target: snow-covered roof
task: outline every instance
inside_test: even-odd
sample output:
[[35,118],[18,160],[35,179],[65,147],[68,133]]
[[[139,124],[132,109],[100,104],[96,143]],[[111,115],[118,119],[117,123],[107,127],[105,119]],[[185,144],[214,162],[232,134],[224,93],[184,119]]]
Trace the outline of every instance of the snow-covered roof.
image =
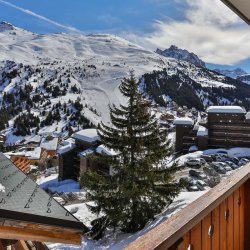
[[228,113],[241,114],[245,114],[246,112],[242,107],[238,106],[210,106],[207,110],[208,113]]
[[208,132],[207,128],[203,127],[204,126],[199,126],[197,133],[197,136],[208,136]]
[[193,125],[194,123],[194,122],[191,118],[185,117],[183,118],[177,118],[175,119],[173,124],[176,125]]
[[57,151],[58,154],[63,154],[68,152],[72,150],[76,147],[75,142],[76,141],[72,138],[68,138],[67,140],[64,140],[62,144]]
[[41,153],[41,147],[37,147],[32,151],[28,151],[26,152],[26,156],[30,159],[36,160],[34,159],[40,159]]
[[75,144],[70,143],[66,145],[60,147],[57,151],[58,154],[63,154],[68,152],[74,149],[76,146]]
[[86,156],[94,153],[95,152],[93,148],[88,148],[90,149],[87,149],[79,153],[80,156]]
[[106,147],[102,144],[103,145],[101,145],[96,148],[96,152],[100,154],[104,154],[112,156],[117,154],[117,152],[115,152],[115,151],[111,149],[111,150]]
[[3,186],[0,182],[0,192],[5,193],[5,186]]
[[25,149],[21,151],[15,152],[10,152],[4,154],[7,156],[21,156],[26,157],[31,160],[36,160],[40,159],[41,153],[41,147],[37,147],[35,148],[33,149],[35,150],[25,150]]
[[36,135],[32,137],[27,140],[28,144],[29,142],[40,143],[41,141],[41,136],[40,135]]
[[96,141],[100,140],[100,137],[98,136],[97,129],[86,129],[79,131],[73,134],[72,137],[72,138],[83,141],[91,143]]
[[58,139],[59,138],[55,137],[51,139],[45,138],[43,138],[40,145],[41,148],[47,150],[57,150],[58,144]]

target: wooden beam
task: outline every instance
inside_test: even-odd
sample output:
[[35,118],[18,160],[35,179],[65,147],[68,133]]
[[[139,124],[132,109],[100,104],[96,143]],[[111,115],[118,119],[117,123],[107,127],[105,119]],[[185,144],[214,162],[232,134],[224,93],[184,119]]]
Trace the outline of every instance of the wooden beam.
[[1,239],[0,240],[0,250],[4,250],[4,249]]
[[17,250],[29,250],[29,249],[26,243],[24,242],[26,241],[20,240],[22,241],[18,241],[14,246],[14,249]]
[[60,243],[73,244],[80,245],[81,243],[81,236],[80,234],[65,232],[61,232],[47,231],[31,229],[19,228],[7,226],[0,226],[0,239],[10,239],[21,240],[30,241],[47,242]]
[[241,18],[249,25],[250,25],[250,21],[249,17],[248,17],[240,10],[238,10],[240,9],[236,7],[235,4],[234,4],[229,0],[220,0],[224,3],[233,11]]

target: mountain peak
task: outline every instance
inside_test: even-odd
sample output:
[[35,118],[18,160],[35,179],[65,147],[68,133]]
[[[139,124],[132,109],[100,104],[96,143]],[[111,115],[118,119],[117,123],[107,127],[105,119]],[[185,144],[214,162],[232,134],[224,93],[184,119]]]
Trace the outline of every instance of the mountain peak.
[[197,66],[202,67],[206,67],[204,62],[195,54],[184,49],[181,49],[174,45],[171,45],[170,48],[163,50],[157,48],[156,53],[163,56],[168,57],[174,58],[179,60],[183,60],[191,63]]
[[3,31],[7,31],[14,30],[15,29],[13,25],[7,22],[3,21],[1,21],[0,24],[0,32]]
[[178,50],[179,48],[175,45],[171,45],[169,49],[170,50]]

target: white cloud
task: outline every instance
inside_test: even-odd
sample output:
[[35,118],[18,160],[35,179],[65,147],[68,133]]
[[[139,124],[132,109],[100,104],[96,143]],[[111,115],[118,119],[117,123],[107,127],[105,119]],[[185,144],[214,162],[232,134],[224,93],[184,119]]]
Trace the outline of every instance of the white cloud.
[[53,25],[66,30],[72,32],[82,32],[74,27],[62,24],[48,18],[38,14],[32,11],[23,8],[6,1],[2,0],[0,0],[0,3],[4,4],[8,6],[18,10],[29,15],[37,18]]
[[185,0],[187,4],[189,7],[186,12],[185,14],[187,18],[190,22],[198,24],[201,23],[208,25],[213,25],[226,26],[238,23],[241,23],[240,18],[235,14],[228,8],[219,0]]
[[[195,53],[208,63],[233,65],[243,60],[250,58],[250,28],[236,15],[222,3],[218,0],[185,0],[187,7],[184,14],[184,20],[179,21],[175,20],[157,21],[154,24],[155,31],[140,38],[136,41],[151,48],[167,48],[173,44],[191,51]],[[177,0],[183,4],[184,0]]]

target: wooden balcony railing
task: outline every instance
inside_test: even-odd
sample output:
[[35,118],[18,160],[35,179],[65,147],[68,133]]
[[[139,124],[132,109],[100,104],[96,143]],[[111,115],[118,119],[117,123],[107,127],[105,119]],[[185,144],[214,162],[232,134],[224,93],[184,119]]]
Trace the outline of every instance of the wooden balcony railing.
[[183,140],[187,141],[191,141],[192,142],[196,140],[197,138],[193,136],[183,136]]
[[209,146],[215,146],[219,147],[220,146],[222,147],[229,146],[227,147],[232,146],[245,147],[249,147],[250,143],[250,140],[247,138],[246,138],[243,140],[238,139],[234,139],[227,137],[229,138],[209,138]]
[[226,137],[235,139],[236,138],[243,139],[245,138],[250,139],[250,133],[246,132],[245,133],[239,132],[235,132],[229,131],[225,132],[219,131],[213,131],[210,133],[210,137],[216,137],[220,138],[220,137],[224,138]]
[[250,164],[241,168],[234,173],[215,187],[176,214],[127,246],[126,250],[149,250],[153,249],[166,250],[225,250],[250,250]]
[[210,129],[218,131],[218,130],[227,131],[240,131],[249,132],[250,130],[250,126],[234,125],[220,125],[216,124],[218,125],[213,125],[209,126]]

